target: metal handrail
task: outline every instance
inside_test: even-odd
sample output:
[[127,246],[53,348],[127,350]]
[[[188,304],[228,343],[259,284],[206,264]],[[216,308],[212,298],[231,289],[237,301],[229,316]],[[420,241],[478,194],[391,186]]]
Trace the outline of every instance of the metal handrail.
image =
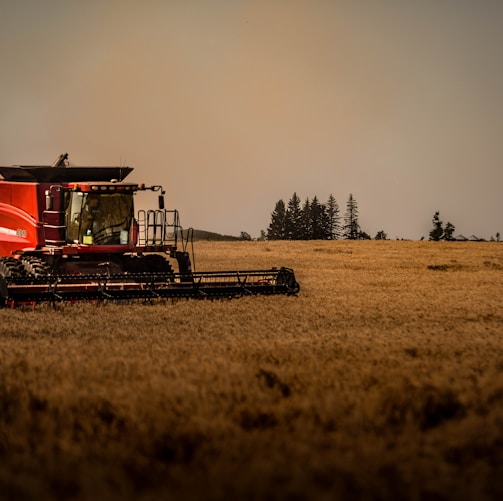
[[147,210],[142,209],[137,212],[138,232],[138,246],[156,246],[177,244],[178,232],[180,228],[178,211],[165,209]]

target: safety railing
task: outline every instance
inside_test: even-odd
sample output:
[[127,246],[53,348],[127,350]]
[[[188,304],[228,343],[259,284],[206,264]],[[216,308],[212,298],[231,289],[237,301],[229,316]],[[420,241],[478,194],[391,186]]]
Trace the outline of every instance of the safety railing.
[[176,246],[179,232],[181,229],[178,211],[174,210],[159,209],[153,210],[142,210],[138,211],[137,217],[138,225],[138,246],[151,246],[172,245]]

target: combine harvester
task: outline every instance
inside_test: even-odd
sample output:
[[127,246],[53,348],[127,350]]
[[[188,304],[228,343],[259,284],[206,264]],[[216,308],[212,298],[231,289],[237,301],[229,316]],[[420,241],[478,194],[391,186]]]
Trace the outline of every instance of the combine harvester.
[[[163,187],[123,182],[133,169],[129,167],[70,167],[67,163],[68,154],[59,156],[52,166],[22,166],[0,167],[0,245],[0,307],[47,302],[94,300],[121,300],[190,297],[230,297],[251,294],[295,294],[300,290],[293,271],[287,268],[263,270],[198,272],[192,269],[188,245],[192,243],[192,232],[188,231],[184,237],[177,210],[164,209],[164,193]],[[158,209],[134,211],[135,194],[148,190],[158,193]],[[176,259],[178,272],[174,271],[169,258]]]

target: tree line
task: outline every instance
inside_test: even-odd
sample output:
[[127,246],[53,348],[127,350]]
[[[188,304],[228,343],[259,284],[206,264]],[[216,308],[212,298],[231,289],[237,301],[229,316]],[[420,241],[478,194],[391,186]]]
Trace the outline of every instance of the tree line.
[[[339,204],[331,193],[324,204],[315,196],[311,201],[308,197],[303,203],[295,191],[286,205],[282,198],[276,203],[267,232],[262,231],[261,239],[276,240],[327,240],[344,239],[355,240],[372,238],[360,228],[358,204],[353,195],[349,194],[346,204],[346,210],[344,216],[341,215]],[[432,219],[433,227],[429,234],[429,240],[453,240],[455,226],[449,222],[444,225],[440,218],[439,211],[436,211]],[[382,230],[375,235],[375,240],[387,240],[387,234]],[[242,239],[251,239],[248,234],[242,234]]]
[[[334,196],[330,194],[327,201],[322,204],[316,195],[311,201],[308,197],[303,203],[295,191],[287,204],[281,199],[276,203],[267,231],[262,230],[260,240],[325,240],[346,239],[355,240],[372,238],[360,228],[358,203],[351,193],[347,200],[344,216],[341,215],[340,207]],[[429,234],[429,241],[452,241],[456,239],[454,235],[455,227],[450,221],[444,224],[440,218],[440,212],[436,211],[432,219],[432,228]],[[375,236],[375,240],[387,240],[389,236],[381,229]],[[251,240],[250,234],[241,231],[241,240]],[[500,242],[500,232],[490,239]]]
[[[264,236],[269,240],[332,240],[341,238],[354,240],[359,239],[370,239],[369,235],[361,230],[359,223],[358,203],[352,194],[349,195],[344,216],[341,216],[339,205],[334,196],[330,195],[325,203],[320,202],[316,195],[311,201],[308,197],[303,203],[295,192],[286,204],[282,199],[276,203],[267,232]],[[386,234],[382,231],[375,236],[379,239],[387,239]]]

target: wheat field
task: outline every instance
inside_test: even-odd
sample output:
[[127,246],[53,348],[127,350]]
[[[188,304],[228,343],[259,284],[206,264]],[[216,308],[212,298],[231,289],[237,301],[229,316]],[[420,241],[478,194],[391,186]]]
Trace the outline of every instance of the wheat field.
[[382,241],[200,243],[196,244],[196,267],[200,270],[249,269],[285,266],[293,268],[302,289],[297,297],[247,297],[231,300],[181,300],[150,304],[91,304],[44,306],[0,310],[0,500],[91,499],[157,500],[200,499],[283,500],[382,499],[435,500],[503,499],[503,245],[495,242],[473,243]]

